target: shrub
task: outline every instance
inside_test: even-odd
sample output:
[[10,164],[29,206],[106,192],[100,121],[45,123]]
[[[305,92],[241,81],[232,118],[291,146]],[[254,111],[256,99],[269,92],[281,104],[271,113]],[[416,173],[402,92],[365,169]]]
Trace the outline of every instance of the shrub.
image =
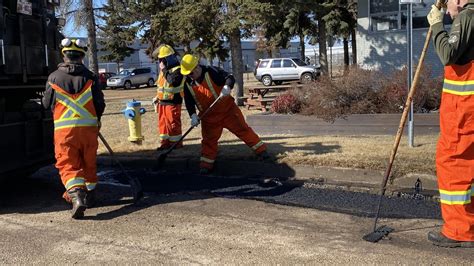
[[[405,103],[408,92],[407,87],[407,73],[406,69],[398,70],[386,75],[378,71],[365,70],[358,68],[351,68],[345,76],[335,79],[330,79],[326,77],[322,77],[319,82],[313,83],[305,87],[300,94],[305,95],[301,114],[314,115],[327,121],[333,121],[338,118],[344,118],[351,114],[386,113],[396,113],[401,112]],[[428,112],[439,108],[441,91],[442,78],[437,78],[433,79],[429,68],[425,66],[420,74],[420,78],[414,100],[414,112]]]
[[327,121],[333,121],[340,117],[345,117],[350,114],[355,113],[375,113],[378,99],[376,94],[373,89],[375,79],[374,72],[357,68],[352,68],[344,77],[333,80],[326,77],[322,77],[319,82],[305,88],[310,96],[302,110],[302,114],[315,115]]
[[277,113],[291,114],[298,113],[300,112],[302,104],[301,100],[299,99],[294,95],[293,95],[291,91],[289,91],[276,97],[272,104],[271,111]]
[[[379,105],[379,113],[392,113],[401,112],[406,101],[406,98],[408,94],[407,81],[407,69],[404,68],[400,70],[392,72],[385,80],[381,89],[377,92],[379,96],[381,105]],[[431,70],[428,66],[424,66],[421,71],[415,94],[413,98],[413,106],[414,112],[428,112],[439,108],[441,94],[442,78],[432,78]]]

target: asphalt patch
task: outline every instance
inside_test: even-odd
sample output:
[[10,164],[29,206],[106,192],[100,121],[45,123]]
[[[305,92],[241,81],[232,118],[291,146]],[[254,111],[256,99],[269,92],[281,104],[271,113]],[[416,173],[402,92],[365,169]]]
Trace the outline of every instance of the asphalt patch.
[[[210,193],[214,196],[221,197],[259,200],[271,203],[310,208],[347,214],[364,217],[374,217],[377,206],[379,195],[337,189],[317,188],[309,188],[293,182],[287,182],[276,179],[264,179],[257,177],[226,177],[210,175],[201,175],[190,172],[178,172],[134,170],[128,173],[135,176],[141,181],[144,192],[166,194],[189,192],[197,192]],[[385,196],[382,201],[380,216],[386,218],[412,218],[441,219],[439,204],[431,201],[427,201],[414,198],[389,197]],[[105,175],[101,176],[101,180],[114,179],[126,184],[126,178],[117,171],[113,171]]]

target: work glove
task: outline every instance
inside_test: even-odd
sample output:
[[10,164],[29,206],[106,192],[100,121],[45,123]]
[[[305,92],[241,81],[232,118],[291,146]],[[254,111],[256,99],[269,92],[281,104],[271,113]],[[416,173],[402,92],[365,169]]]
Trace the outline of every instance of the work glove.
[[158,102],[159,102],[157,97],[154,97],[152,100],[152,102],[154,109],[155,112],[158,113]]
[[220,95],[220,96],[224,97],[222,96],[229,96],[231,92],[231,88],[227,85],[225,85],[222,89]]
[[431,10],[428,14],[427,17],[428,23],[429,21],[430,26],[432,26],[443,21],[443,17],[444,15],[440,9],[439,9],[434,5],[433,4]]
[[200,122],[200,120],[197,114],[195,113],[191,115],[191,126],[194,127],[198,126]]
[[101,126],[101,122],[99,119],[97,122],[98,129],[100,132]]

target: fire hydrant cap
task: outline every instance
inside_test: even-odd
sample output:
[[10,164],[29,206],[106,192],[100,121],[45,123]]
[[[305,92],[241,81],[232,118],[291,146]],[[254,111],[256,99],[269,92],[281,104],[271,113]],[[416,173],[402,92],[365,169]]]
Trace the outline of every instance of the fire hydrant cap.
[[127,102],[127,107],[139,107],[141,106],[141,102],[133,100],[134,101],[131,101]]

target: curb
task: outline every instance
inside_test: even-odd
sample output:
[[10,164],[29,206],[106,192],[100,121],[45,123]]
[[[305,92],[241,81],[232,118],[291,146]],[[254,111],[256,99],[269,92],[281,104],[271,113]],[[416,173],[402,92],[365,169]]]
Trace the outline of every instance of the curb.
[[[217,161],[213,173],[214,175],[226,177],[236,177],[269,179],[278,178],[283,184],[293,186],[303,186],[319,188],[341,189],[354,192],[360,192],[374,194],[379,194],[384,172],[366,169],[357,169],[336,167],[301,165],[289,165],[285,163],[267,163],[256,161],[232,160],[226,160],[224,161]],[[398,178],[393,183],[388,186],[385,194],[388,196],[417,198],[437,201],[439,197],[436,180],[436,176],[425,174],[408,174],[408,175]],[[188,158],[168,158],[161,169],[172,172],[199,171],[199,160]],[[117,156],[117,158],[125,167],[142,168],[153,168],[157,163],[156,157],[124,156]],[[111,166],[115,164],[114,160],[109,156],[98,156],[97,161],[98,165]],[[419,183],[420,191],[415,191],[415,185],[418,179],[422,182]]]

